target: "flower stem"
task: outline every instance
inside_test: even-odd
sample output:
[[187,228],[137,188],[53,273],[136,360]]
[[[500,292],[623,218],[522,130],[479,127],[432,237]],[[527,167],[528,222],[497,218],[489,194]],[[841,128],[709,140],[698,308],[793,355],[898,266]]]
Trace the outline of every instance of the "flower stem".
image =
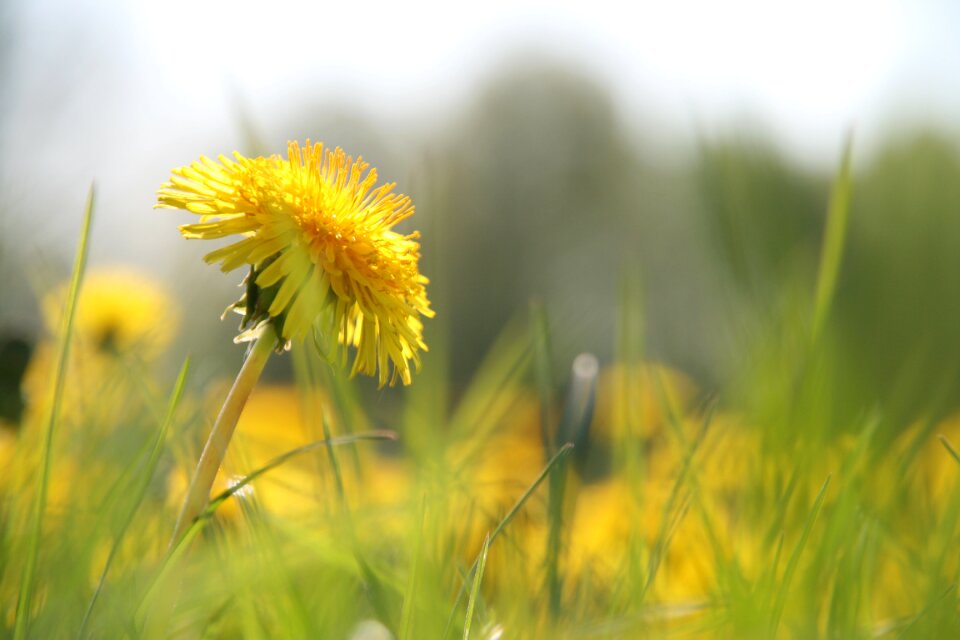
[[267,361],[277,342],[277,336],[272,323],[267,323],[262,332],[253,344],[221,408],[201,455],[179,514],[170,546],[172,550],[193,522],[202,512],[208,503],[211,489],[226,452],[230,440],[246,402],[260,376]]

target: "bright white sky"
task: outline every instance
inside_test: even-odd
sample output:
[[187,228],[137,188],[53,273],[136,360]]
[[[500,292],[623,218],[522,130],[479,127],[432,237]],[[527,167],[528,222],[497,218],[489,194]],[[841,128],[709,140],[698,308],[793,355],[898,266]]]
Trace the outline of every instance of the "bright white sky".
[[144,60],[159,65],[159,81],[184,100],[203,100],[212,109],[223,102],[227,81],[264,109],[293,95],[349,92],[369,109],[400,113],[445,106],[458,98],[517,44],[531,41],[597,73],[629,110],[639,109],[683,128],[743,114],[759,116],[798,145],[839,135],[847,128],[874,117],[907,89],[918,91],[918,104],[928,103],[926,93],[949,95],[956,106],[957,73],[960,69],[960,2],[867,0],[713,0],[549,2],[491,0],[467,4],[430,0],[355,3],[257,2],[178,0],[146,4],[131,16]]
[[[373,118],[402,122],[438,117],[470,102],[475,87],[513,57],[537,47],[594,74],[612,92],[623,114],[686,137],[748,121],[779,137],[797,156],[833,164],[847,129],[856,128],[858,148],[869,148],[871,132],[897,113],[909,112],[950,124],[960,110],[960,3],[949,0],[684,0],[559,2],[486,0],[467,4],[438,0],[367,1],[362,3],[222,0],[166,0],[135,2],[100,0],[19,0],[12,13],[16,27],[9,95],[0,98],[6,120],[0,123],[1,194],[4,205],[69,214],[70,224],[50,227],[51,242],[72,248],[83,195],[92,176],[100,183],[99,224],[133,236],[147,228],[169,237],[167,221],[147,214],[156,188],[169,169],[202,152],[231,151],[236,145],[238,95],[258,122],[266,123],[294,113],[294,101],[352,101]],[[162,249],[131,244],[116,258],[137,260]]]

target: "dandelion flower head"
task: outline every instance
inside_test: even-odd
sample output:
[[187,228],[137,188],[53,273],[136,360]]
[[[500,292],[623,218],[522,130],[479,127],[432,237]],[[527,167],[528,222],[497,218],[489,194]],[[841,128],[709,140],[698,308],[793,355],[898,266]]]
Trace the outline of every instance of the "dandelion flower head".
[[[127,266],[106,266],[92,269],[85,275],[79,295],[75,323],[75,336],[83,346],[103,353],[136,351],[142,359],[159,355],[170,343],[175,335],[179,321],[179,309],[171,293],[155,278]],[[62,284],[45,297],[42,304],[44,319],[49,331],[54,334],[59,330],[69,286],[68,282]]]
[[282,341],[302,340],[311,332],[318,317],[324,320],[322,334],[339,338],[344,359],[348,344],[357,349],[351,373],[379,374],[379,385],[411,382],[410,362],[419,367],[421,351],[426,351],[421,316],[433,317],[426,294],[427,279],[419,273],[419,234],[402,235],[391,228],[415,212],[409,197],[393,193],[394,183],[376,186],[377,172],[359,157],[355,160],[338,148],[332,151],[308,140],[303,147],[291,141],[286,159],[279,156],[248,158],[236,152],[232,159],[221,155],[216,161],[203,157],[190,165],[173,170],[171,179],[158,192],[158,207],[183,209],[201,216],[198,222],[179,227],[184,237],[191,239],[216,239],[234,236],[241,238],[204,256],[208,263],[218,262],[225,273],[249,264],[246,296],[235,306],[246,315],[241,328],[254,328],[271,321]]

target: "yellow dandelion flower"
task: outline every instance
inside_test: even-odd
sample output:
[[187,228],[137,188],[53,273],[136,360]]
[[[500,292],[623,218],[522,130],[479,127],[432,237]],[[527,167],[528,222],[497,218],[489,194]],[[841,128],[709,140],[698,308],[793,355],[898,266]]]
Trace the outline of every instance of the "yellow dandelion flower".
[[158,192],[158,207],[183,209],[199,215],[201,221],[179,227],[188,239],[215,239],[238,235],[241,239],[204,256],[208,263],[218,262],[225,273],[248,264],[251,269],[245,297],[236,306],[246,314],[242,327],[254,327],[271,320],[282,341],[301,340],[309,334],[317,317],[327,318],[327,335],[339,337],[345,359],[348,344],[357,349],[351,373],[378,374],[380,384],[411,381],[410,362],[419,367],[419,351],[426,351],[420,316],[433,317],[426,294],[427,279],[418,272],[419,234],[402,235],[390,229],[415,211],[409,197],[393,193],[393,182],[376,187],[377,172],[359,157],[355,160],[338,148],[332,151],[309,141],[301,148],[297,142],[289,143],[287,160],[279,156],[248,158],[235,152],[233,160],[221,155],[217,161],[204,157],[188,166],[173,170],[171,179]]
[[[136,351],[143,359],[159,355],[168,346],[175,334],[179,318],[179,311],[173,297],[155,278],[125,266],[92,268],[85,276],[79,297],[75,321],[75,337],[84,346],[100,352],[121,352]],[[69,285],[67,281],[45,297],[42,304],[45,322],[51,334],[58,332]]]
[[[104,266],[90,269],[85,275],[79,294],[72,336],[74,347],[67,364],[66,382],[61,403],[63,422],[74,425],[84,424],[104,426],[121,424],[125,410],[137,408],[132,377],[128,375],[134,362],[151,364],[163,355],[166,348],[176,336],[180,312],[172,294],[156,279],[129,266]],[[49,406],[50,382],[58,363],[56,337],[68,294],[69,282],[54,287],[40,299],[43,320],[50,335],[41,338],[31,356],[20,384],[25,406],[22,422],[28,430],[37,430]]]

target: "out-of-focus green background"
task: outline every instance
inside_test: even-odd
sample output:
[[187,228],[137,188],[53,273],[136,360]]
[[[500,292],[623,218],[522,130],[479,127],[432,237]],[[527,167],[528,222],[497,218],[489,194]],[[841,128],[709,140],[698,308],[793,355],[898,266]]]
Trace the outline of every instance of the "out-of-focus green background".
[[[187,309],[172,362],[189,350],[213,374],[232,370],[239,353],[229,340],[235,324],[217,317],[236,296],[241,273],[225,277],[199,261],[207,247],[181,241],[174,227],[188,218],[179,212],[151,210],[155,191],[171,169],[202,154],[283,152],[287,140],[311,137],[362,155],[415,200],[418,214],[406,225],[423,233],[423,265],[438,318],[427,325],[427,342],[443,344],[454,386],[465,382],[504,325],[537,298],[545,303],[561,364],[583,350],[611,360],[620,288],[625,281],[642,282],[646,354],[682,369],[708,388],[726,388],[735,399],[741,371],[770,367],[771,398],[803,392],[788,382],[777,389],[777,354],[790,349],[794,308],[812,291],[830,185],[848,134],[853,133],[855,185],[847,250],[838,287],[829,357],[812,410],[839,418],[875,405],[895,423],[930,410],[943,412],[960,402],[960,160],[952,114],[960,101],[955,81],[960,51],[951,36],[960,16],[948,3],[728,3],[723,10],[690,1],[671,8],[643,2],[628,10],[594,5],[498,4],[456,10],[437,4],[320,8],[282,2],[270,11],[242,3],[5,2],[0,15],[0,263],[3,275],[0,332],[32,343],[43,329],[35,300],[67,275],[87,184],[96,179],[99,197],[92,239],[92,264],[130,263],[162,275]],[[272,376],[286,375],[280,358]]]

